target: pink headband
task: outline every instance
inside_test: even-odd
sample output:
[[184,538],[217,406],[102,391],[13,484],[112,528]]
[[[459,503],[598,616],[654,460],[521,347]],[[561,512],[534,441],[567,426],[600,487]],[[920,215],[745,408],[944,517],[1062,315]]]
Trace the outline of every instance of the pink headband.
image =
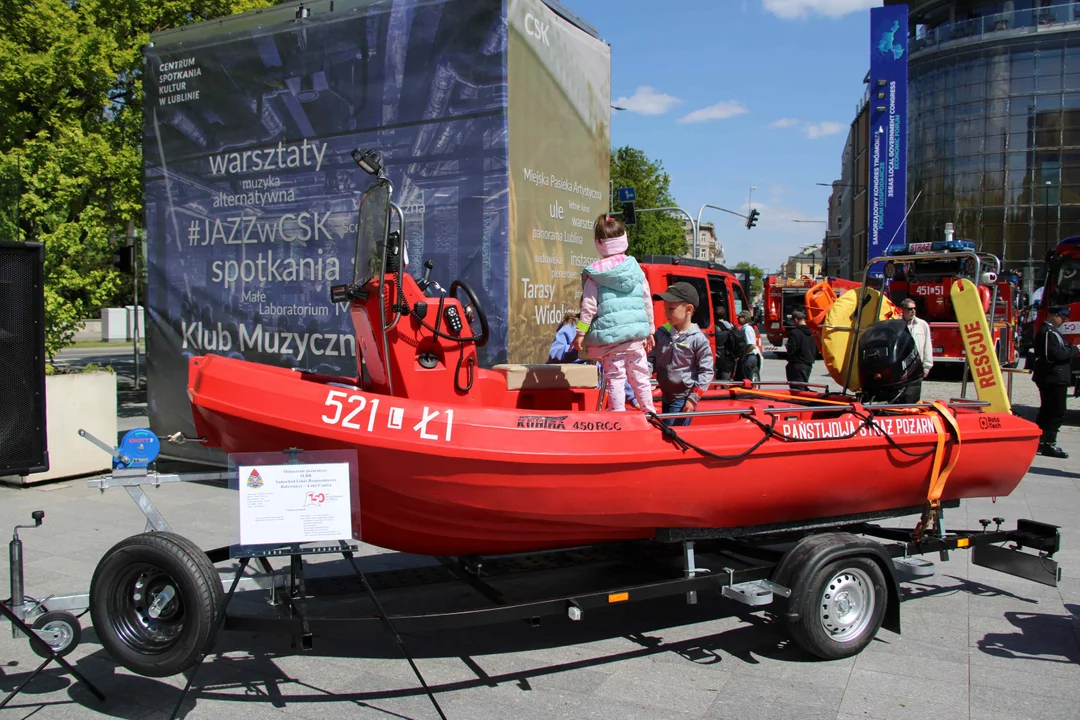
[[604,240],[594,240],[597,249],[605,256],[610,256],[625,252],[628,248],[628,240],[627,235],[624,234]]

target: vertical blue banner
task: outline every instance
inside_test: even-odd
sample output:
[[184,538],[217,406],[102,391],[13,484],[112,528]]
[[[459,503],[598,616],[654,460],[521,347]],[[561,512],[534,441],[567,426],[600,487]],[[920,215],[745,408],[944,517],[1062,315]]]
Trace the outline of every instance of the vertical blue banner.
[[[870,100],[869,105],[870,129],[869,149],[870,155],[869,181],[870,185],[868,216],[869,222],[867,260],[886,254],[891,246],[904,246],[906,242],[904,224],[906,212],[906,158],[908,51],[908,8],[906,4],[871,8]],[[881,276],[881,262],[870,268],[870,275]]]

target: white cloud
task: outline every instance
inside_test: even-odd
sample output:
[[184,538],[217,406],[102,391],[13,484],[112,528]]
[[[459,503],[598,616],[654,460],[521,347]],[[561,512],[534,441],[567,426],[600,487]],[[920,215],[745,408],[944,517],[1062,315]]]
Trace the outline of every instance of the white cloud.
[[621,97],[615,100],[612,104],[643,115],[658,115],[663,114],[682,101],[675,97],[664,93],[660,93],[650,86],[639,86],[632,97]]
[[696,110],[678,119],[678,123],[692,123],[703,122],[711,120],[719,120],[728,119],[749,112],[747,108],[739,101],[722,101],[711,106]]
[[817,123],[807,123],[803,129],[808,139],[814,140],[833,135],[839,134],[848,126],[843,123],[831,121]]
[[847,129],[848,125],[839,122],[829,121],[815,123],[792,118],[781,118],[770,123],[767,127],[781,129],[798,128],[805,134],[808,139],[814,140],[838,134]]
[[768,127],[773,128],[788,128],[796,126],[801,122],[795,118],[781,118],[770,123]]
[[821,15],[834,18],[840,17],[849,13],[863,10],[873,7],[879,7],[883,4],[881,0],[763,0],[763,6],[766,11],[786,20],[804,18],[811,15]]

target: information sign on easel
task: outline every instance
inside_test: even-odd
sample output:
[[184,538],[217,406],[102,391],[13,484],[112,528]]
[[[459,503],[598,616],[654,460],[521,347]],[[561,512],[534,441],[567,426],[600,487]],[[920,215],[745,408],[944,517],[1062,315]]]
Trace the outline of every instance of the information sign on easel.
[[230,484],[238,493],[235,527],[240,535],[231,546],[232,557],[320,553],[319,547],[302,547],[313,544],[326,546],[325,551],[341,551],[343,541],[353,541],[359,534],[358,461],[356,450],[307,451],[292,449],[283,452],[230,454]]

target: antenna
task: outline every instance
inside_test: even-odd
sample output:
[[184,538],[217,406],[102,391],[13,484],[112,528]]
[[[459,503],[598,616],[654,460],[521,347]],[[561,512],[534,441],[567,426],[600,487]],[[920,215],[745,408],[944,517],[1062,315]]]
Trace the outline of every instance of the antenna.
[[901,222],[896,229],[892,237],[886,247],[886,252],[892,246],[892,242],[895,238],[899,231],[905,224],[908,216],[921,196],[922,191],[921,189],[908,208]]

